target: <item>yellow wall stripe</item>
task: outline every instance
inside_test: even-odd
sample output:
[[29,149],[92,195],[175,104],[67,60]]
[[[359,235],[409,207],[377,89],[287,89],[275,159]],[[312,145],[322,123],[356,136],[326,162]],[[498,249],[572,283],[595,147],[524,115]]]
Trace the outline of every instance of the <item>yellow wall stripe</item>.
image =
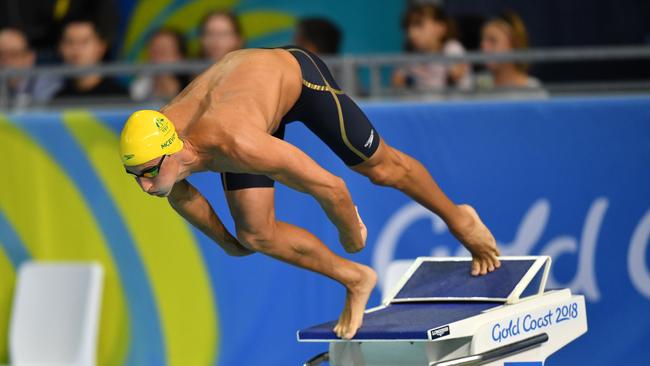
[[13,292],[15,280],[15,272],[11,263],[2,249],[3,247],[2,243],[0,243],[0,364],[8,364],[8,328],[11,311],[11,305],[13,297]]
[[132,13],[129,23],[128,29],[126,33],[126,38],[124,42],[124,47],[127,51],[132,47],[138,38],[142,36],[144,32],[155,19],[161,11],[162,11],[174,1],[171,0],[149,0],[145,1],[138,1],[136,9]]
[[257,11],[245,11],[240,13],[239,17],[244,33],[244,37],[247,39],[253,39],[284,30],[292,30],[297,21],[295,16],[291,13],[268,10],[261,10]]
[[[121,286],[113,260],[97,225],[94,221],[91,212],[73,183],[49,156],[23,132],[0,115],[0,154],[3,158],[3,166],[12,172],[0,179],[0,209],[8,219],[35,260],[93,260],[102,263],[105,273],[104,291],[100,324],[101,332],[98,353],[99,365],[118,365],[123,363],[129,340],[128,316]],[[47,184],[42,181],[46,176]]]
[[164,20],[164,24],[178,29],[189,30],[195,27],[200,27],[200,23],[203,17],[209,12],[215,10],[226,10],[231,8],[238,2],[235,0],[195,0],[188,3],[171,14]]

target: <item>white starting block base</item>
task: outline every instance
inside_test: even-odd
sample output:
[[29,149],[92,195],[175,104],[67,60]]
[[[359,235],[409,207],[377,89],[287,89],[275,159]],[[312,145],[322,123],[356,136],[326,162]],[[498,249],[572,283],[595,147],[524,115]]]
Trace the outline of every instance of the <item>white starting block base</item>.
[[[332,366],[465,366],[473,365],[510,366],[542,366],[548,357],[587,331],[586,309],[583,296],[573,295],[569,289],[544,291],[550,264],[550,257],[502,257],[502,273],[498,276],[470,277],[468,259],[448,258],[419,258],[383,305],[367,311],[363,326],[352,341],[344,341],[336,338],[330,330],[332,322],[298,332],[298,341],[329,342],[329,361]],[[466,281],[500,281],[494,288],[485,288],[486,284]],[[477,296],[458,296],[467,290],[478,292]],[[467,278],[455,271],[467,265]],[[450,297],[441,297],[439,291],[449,291],[455,293]],[[501,277],[506,276],[517,276],[509,283]]]

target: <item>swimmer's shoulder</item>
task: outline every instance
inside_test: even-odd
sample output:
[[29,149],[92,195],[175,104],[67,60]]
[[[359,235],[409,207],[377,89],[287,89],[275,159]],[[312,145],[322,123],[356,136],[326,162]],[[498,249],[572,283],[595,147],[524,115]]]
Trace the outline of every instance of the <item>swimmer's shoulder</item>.
[[214,65],[218,67],[227,67],[234,64],[236,65],[245,64],[245,67],[254,67],[254,65],[258,65],[262,67],[268,67],[271,65],[280,66],[293,57],[288,51],[280,48],[250,48],[248,49],[242,49],[229,52],[222,60]]

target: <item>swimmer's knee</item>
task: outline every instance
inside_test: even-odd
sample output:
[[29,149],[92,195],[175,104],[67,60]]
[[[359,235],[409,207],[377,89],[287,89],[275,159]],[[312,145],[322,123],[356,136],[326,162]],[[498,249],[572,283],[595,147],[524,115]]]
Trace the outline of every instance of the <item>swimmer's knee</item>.
[[388,169],[379,165],[366,170],[365,174],[371,182],[377,185],[384,186],[389,186],[393,184],[395,179],[392,175],[391,169]]
[[262,228],[237,228],[236,232],[238,241],[246,247],[254,251],[263,252],[273,245],[275,236],[274,226],[270,225]]
[[388,186],[398,188],[401,186],[410,169],[409,165],[398,156],[395,155],[390,157],[388,161],[381,162],[374,166],[370,167],[363,172],[370,180],[374,184],[382,186]]

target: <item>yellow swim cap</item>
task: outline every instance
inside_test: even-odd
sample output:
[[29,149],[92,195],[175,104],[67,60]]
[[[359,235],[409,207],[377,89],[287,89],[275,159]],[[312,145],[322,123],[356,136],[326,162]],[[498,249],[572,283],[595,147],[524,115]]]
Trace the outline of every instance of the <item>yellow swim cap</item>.
[[177,152],[181,150],[183,146],[183,142],[179,138],[172,122],[160,112],[152,110],[141,110],[133,113],[127,121],[121,133],[120,144],[120,153],[123,164],[127,166],[133,166],[141,164],[163,155],[169,155]]

